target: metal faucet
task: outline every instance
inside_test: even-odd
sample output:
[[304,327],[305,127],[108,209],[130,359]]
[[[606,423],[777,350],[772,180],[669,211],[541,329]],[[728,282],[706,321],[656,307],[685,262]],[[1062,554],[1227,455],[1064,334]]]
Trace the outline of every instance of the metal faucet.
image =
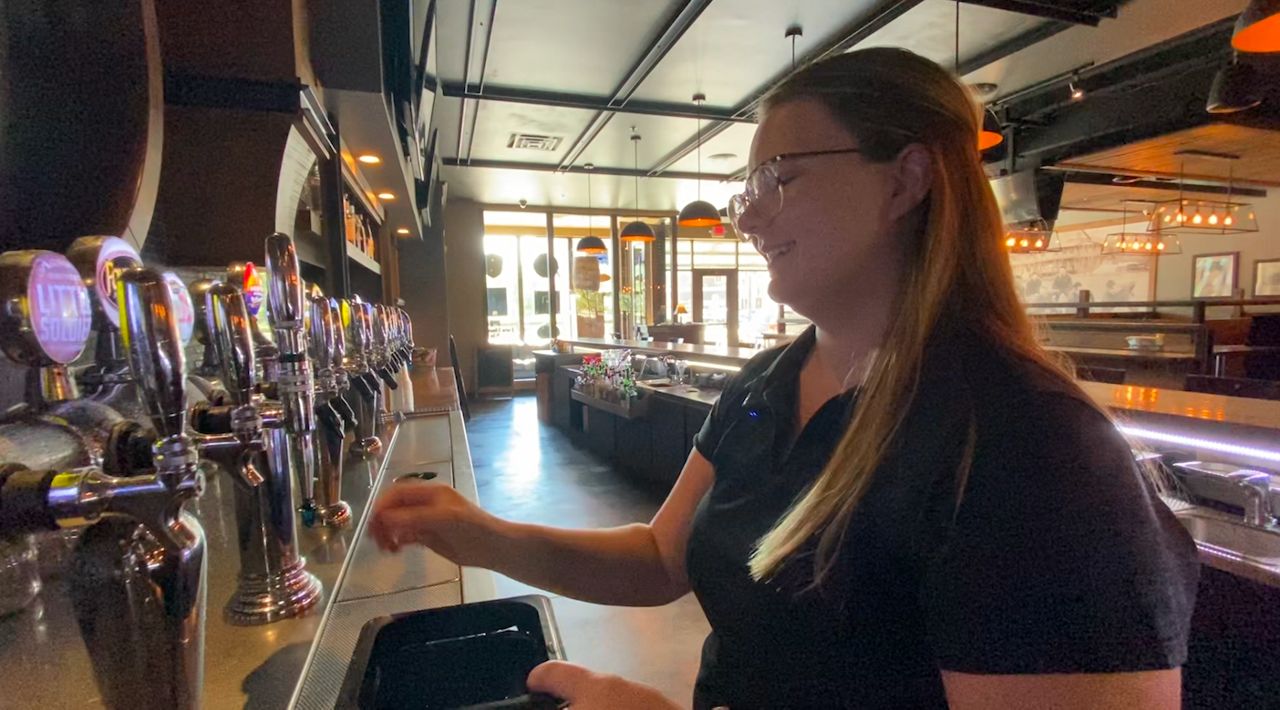
[[353,431],[357,424],[356,415],[343,396],[350,383],[343,366],[346,349],[346,337],[340,321],[337,301],[321,296],[312,296],[310,300],[310,329],[309,350],[315,365],[316,418],[319,423],[316,470],[318,471],[316,513],[318,524],[330,527],[342,527],[351,521],[351,507],[341,499],[341,485],[344,459],[347,452],[346,431],[349,426]]
[[301,497],[298,507],[305,525],[311,527],[315,522],[315,387],[307,350],[304,303],[304,289],[295,244],[290,236],[275,232],[266,239],[266,268],[268,272],[268,317],[274,337],[277,355],[272,382],[283,412],[286,449],[284,453],[289,468],[295,472]]
[[238,287],[217,282],[206,291],[204,307],[206,326],[218,362],[228,402],[224,405],[200,404],[193,410],[193,426],[202,433],[200,454],[218,462],[234,479],[240,564],[236,590],[224,609],[229,622],[244,625],[268,623],[301,614],[318,603],[323,588],[317,578],[305,570],[305,559],[299,555],[292,495],[292,472],[288,459],[288,418],[282,404],[256,396],[255,352],[244,298]]
[[347,329],[347,347],[344,369],[348,374],[351,385],[358,395],[353,402],[357,421],[355,439],[351,450],[364,458],[375,454],[381,449],[382,444],[379,438],[383,391],[378,375],[374,374],[370,361],[373,347],[372,324],[368,305],[356,299],[341,301],[342,319]]
[[1249,525],[1260,527],[1271,527],[1275,522],[1270,496],[1271,475],[1261,471],[1242,469],[1227,475],[1227,479],[1240,486],[1245,495],[1244,516],[1244,522]]
[[74,572],[69,577],[73,605],[105,704],[112,708],[196,708],[200,706],[206,589],[205,537],[197,520],[183,509],[186,501],[199,495],[204,485],[193,443],[185,431],[186,423],[183,351],[167,284],[157,272],[136,266],[121,273],[118,281],[121,321],[128,361],[156,436],[146,470],[129,471],[126,477],[112,476],[97,466],[66,470],[31,470],[18,463],[0,467],[0,533],[11,534],[42,530],[86,528],[73,559]]

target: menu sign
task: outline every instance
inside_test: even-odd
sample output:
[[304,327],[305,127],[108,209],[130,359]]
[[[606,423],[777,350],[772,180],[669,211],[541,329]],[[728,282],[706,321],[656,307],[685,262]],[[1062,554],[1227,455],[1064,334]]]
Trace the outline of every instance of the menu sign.
[[194,331],[195,313],[194,305],[188,289],[179,276],[173,272],[164,272],[163,277],[169,289],[181,340],[184,345],[188,344]]
[[33,334],[43,354],[56,363],[67,364],[75,360],[84,349],[92,324],[92,311],[87,289],[74,265],[64,256],[51,252],[42,252],[33,259],[27,289],[28,314]]
[[95,293],[104,313],[114,327],[119,328],[119,308],[116,284],[118,274],[125,268],[142,264],[140,256],[133,246],[124,240],[116,237],[111,237],[104,240],[98,252],[95,275]]

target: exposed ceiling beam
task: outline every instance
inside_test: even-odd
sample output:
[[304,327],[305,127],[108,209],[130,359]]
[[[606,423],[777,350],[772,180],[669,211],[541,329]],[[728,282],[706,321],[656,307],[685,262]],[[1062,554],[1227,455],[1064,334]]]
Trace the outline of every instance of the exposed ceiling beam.
[[1106,10],[1098,11],[1083,11],[1063,7],[1059,4],[1042,0],[961,0],[965,3],[1079,25],[1097,26],[1102,18],[1116,18],[1116,10],[1114,6],[1108,6]]
[[700,114],[693,104],[629,100],[624,105],[614,105],[608,97],[492,85],[486,86],[484,95],[466,95],[462,82],[443,82],[442,87],[443,95],[447,97],[465,98],[482,102],[500,102],[597,111],[611,114],[622,113],[691,119],[698,118],[735,122],[753,122],[753,118],[736,116],[734,108],[704,108]]
[[[463,161],[456,158],[443,158],[443,165],[451,167],[487,168],[493,169],[546,172],[586,173],[582,166],[572,165],[562,168],[557,164],[543,164],[512,161],[478,160]],[[676,179],[714,181],[730,181],[733,176],[725,174],[698,173],[678,171],[669,171],[662,174],[661,178]],[[597,175],[628,177],[648,177],[647,171],[620,167],[609,167],[595,166],[590,173]]]
[[[671,15],[661,30],[617,85],[612,96],[607,103],[608,108],[620,108],[628,104],[629,100],[641,84],[709,5],[712,0],[686,0],[683,6]],[[613,117],[614,111],[599,111],[573,142],[561,163],[561,168],[574,164]]]
[[[1155,175],[1133,171],[1125,171],[1066,163],[1044,168],[1065,173],[1065,182],[1070,183],[1113,186],[1118,189],[1126,188],[1160,190],[1174,192],[1185,191],[1200,194],[1216,194],[1249,197],[1266,197],[1268,193],[1266,189],[1242,186],[1238,180],[1229,186],[1219,181],[1189,178],[1173,182],[1166,179],[1155,179]],[[1116,177],[1125,178],[1139,178],[1135,181],[1114,182]]]
[[1072,22],[1052,21],[1041,24],[1030,30],[983,51],[960,64],[958,74],[963,77],[1030,47],[1075,26]]
[[[467,96],[483,94],[486,68],[496,16],[498,0],[489,0],[489,13],[483,38],[483,45],[480,49],[480,57],[477,82],[472,80],[472,68],[473,40],[475,35],[477,0],[471,0],[468,18],[466,53],[464,64],[463,87]],[[471,154],[479,106],[474,104],[471,109],[470,127],[466,122],[468,102],[467,97],[460,101],[460,111],[457,155],[469,159]],[[462,147],[465,135],[466,141],[466,149],[464,154]]]
[[[871,13],[851,23],[836,33],[837,39],[815,48],[799,60],[794,67],[788,67],[754,90],[751,95],[734,109],[734,116],[741,118],[753,118],[761,100],[768,91],[795,72],[828,56],[846,51],[900,17],[908,11],[920,4],[923,0],[883,0]],[[649,171],[649,175],[658,175],[696,149],[703,143],[727,129],[731,124],[724,121],[714,121],[702,129],[701,140],[695,135],[659,160]]]

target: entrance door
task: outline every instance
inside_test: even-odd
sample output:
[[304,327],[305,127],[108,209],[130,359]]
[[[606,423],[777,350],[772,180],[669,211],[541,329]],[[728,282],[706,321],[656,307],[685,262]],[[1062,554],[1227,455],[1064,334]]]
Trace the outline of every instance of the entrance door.
[[738,303],[738,282],[736,269],[693,269],[692,273],[693,279],[693,321],[705,324],[704,343],[733,346],[737,346]]

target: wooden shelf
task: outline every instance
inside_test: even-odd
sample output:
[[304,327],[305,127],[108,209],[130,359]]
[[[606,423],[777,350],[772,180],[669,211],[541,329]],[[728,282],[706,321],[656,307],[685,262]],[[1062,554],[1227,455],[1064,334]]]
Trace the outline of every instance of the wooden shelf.
[[346,249],[348,257],[355,263],[376,274],[381,275],[381,271],[380,264],[350,243],[346,241]]
[[629,405],[597,398],[575,388],[571,390],[570,395],[572,400],[580,402],[590,407],[595,408],[625,419],[633,419],[642,417],[647,413],[649,402],[646,398],[640,397],[631,399]]

